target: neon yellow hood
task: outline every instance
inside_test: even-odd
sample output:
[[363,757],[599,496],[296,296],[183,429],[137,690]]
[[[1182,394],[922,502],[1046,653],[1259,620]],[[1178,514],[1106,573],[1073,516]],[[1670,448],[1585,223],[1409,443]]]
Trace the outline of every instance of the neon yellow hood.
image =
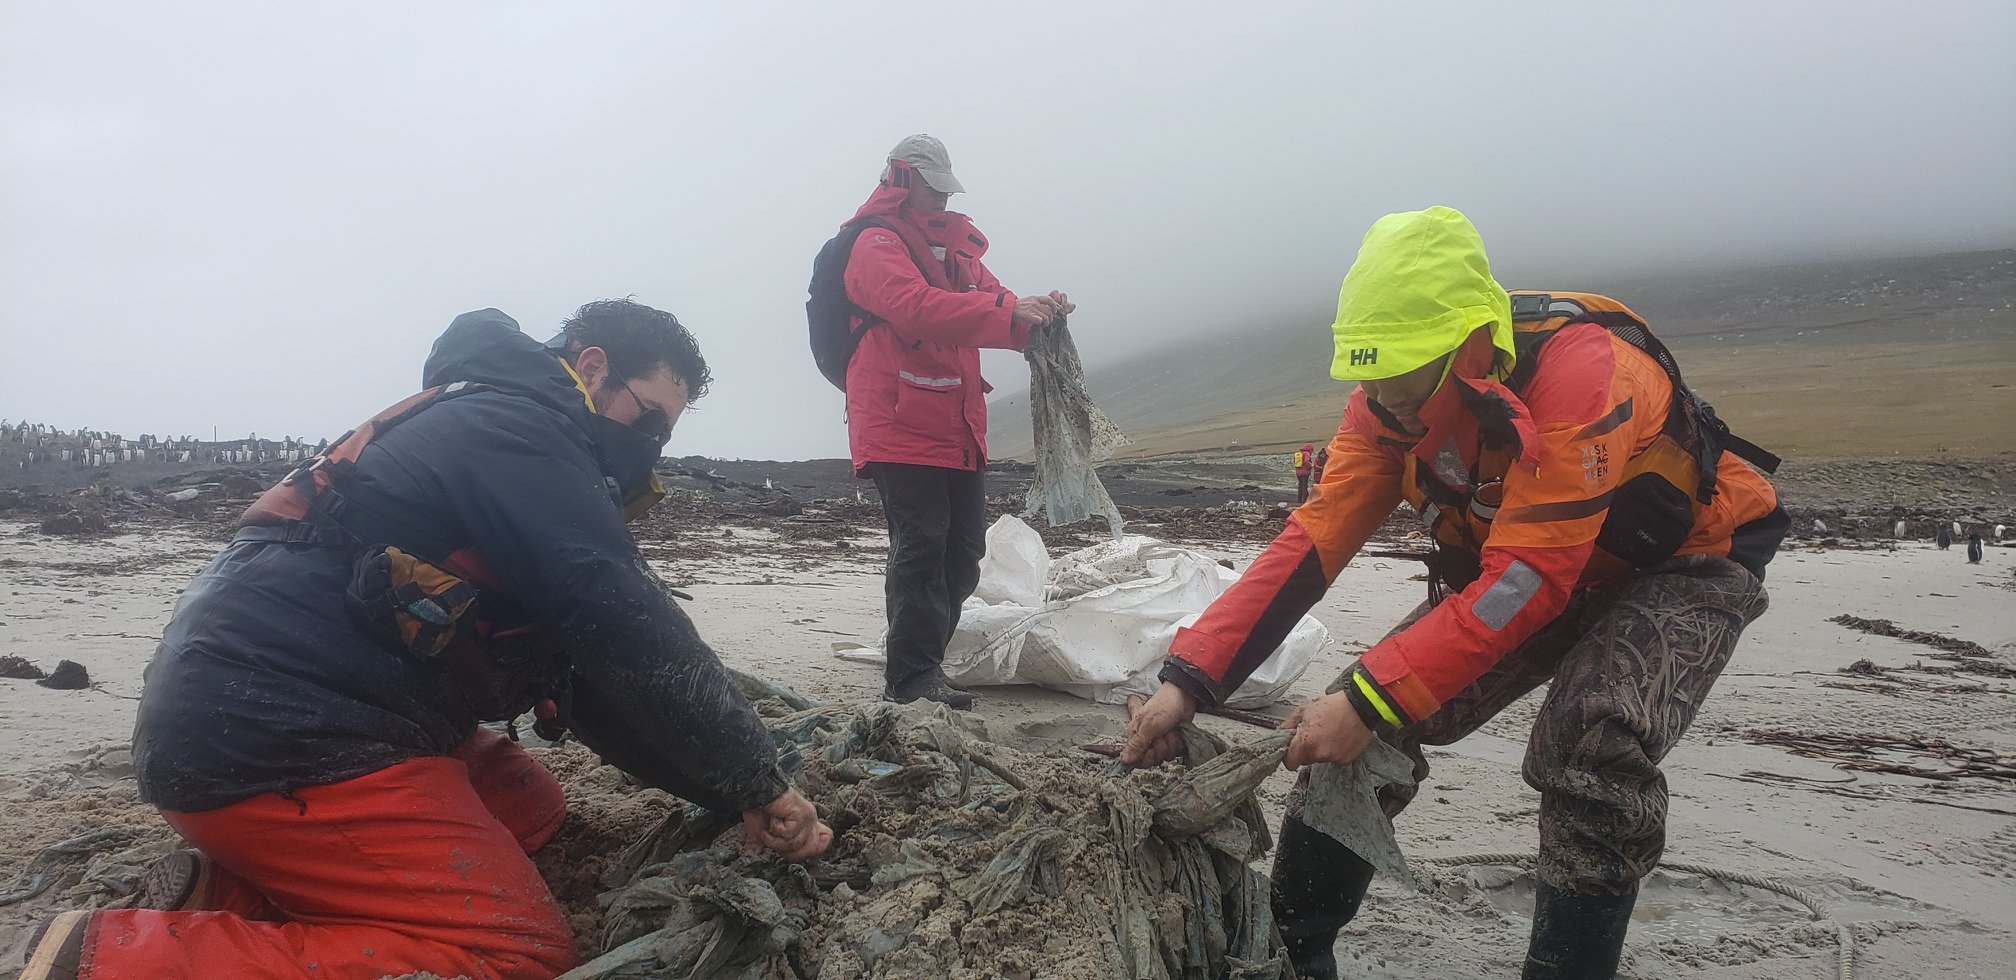
[[1493,344],[1504,353],[1502,370],[1509,370],[1514,356],[1511,305],[1506,291],[1492,278],[1481,238],[1463,213],[1438,205],[1425,210],[1385,215],[1370,228],[1341,287],[1334,330],[1333,379],[1348,381],[1383,379],[1410,372],[1457,350],[1475,329],[1491,323]]

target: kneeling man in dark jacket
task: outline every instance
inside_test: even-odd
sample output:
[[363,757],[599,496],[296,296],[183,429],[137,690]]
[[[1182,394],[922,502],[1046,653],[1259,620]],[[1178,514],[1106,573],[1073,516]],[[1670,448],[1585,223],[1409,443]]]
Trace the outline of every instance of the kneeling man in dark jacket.
[[625,524],[662,494],[652,469],[678,417],[711,379],[693,337],[669,314],[625,300],[586,305],[544,346],[495,309],[462,315],[437,342],[423,372],[425,391],[362,425],[250,508],[237,538],[186,588],[147,674],[134,743],[142,794],[194,848],[156,864],[130,908],[62,913],[32,943],[24,978],[377,977],[427,971],[444,976],[547,980],[578,962],[566,920],[528,856],[558,829],[565,810],[559,782],[514,742],[478,724],[539,708],[543,726],[568,728],[605,760],[649,784],[712,809],[741,811],[748,844],[793,861],[825,850],[832,833],[779,770],[771,737],[732,678],[650,572]]

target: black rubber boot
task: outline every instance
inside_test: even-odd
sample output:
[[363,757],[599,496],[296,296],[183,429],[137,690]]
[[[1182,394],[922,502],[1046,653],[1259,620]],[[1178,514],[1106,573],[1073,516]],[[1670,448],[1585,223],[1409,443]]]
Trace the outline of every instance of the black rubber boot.
[[883,700],[902,703],[924,700],[945,704],[957,710],[970,710],[974,702],[973,695],[965,690],[953,687],[941,672],[934,671],[908,681],[900,691],[885,685]]
[[1371,864],[1332,838],[1294,819],[1284,820],[1272,873],[1272,910],[1292,966],[1301,980],[1335,980],[1338,974],[1333,950],[1340,929],[1353,918],[1360,906],[1374,874]]
[[1541,883],[1537,887],[1534,922],[1522,980],[1610,980],[1615,977],[1637,892],[1635,883],[1625,895],[1581,895]]

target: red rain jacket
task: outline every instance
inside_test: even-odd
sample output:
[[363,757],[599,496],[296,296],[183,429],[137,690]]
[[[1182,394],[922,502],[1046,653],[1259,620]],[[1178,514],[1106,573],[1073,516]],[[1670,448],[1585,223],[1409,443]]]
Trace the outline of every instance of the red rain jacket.
[[846,265],[845,288],[850,301],[885,321],[867,329],[847,370],[846,404],[851,456],[857,476],[868,463],[888,462],[978,470],[986,459],[986,384],[980,373],[979,348],[1024,349],[1029,329],[1012,322],[1016,295],[1006,290],[980,260],[989,245],[966,215],[955,212],[920,212],[903,204],[914,172],[903,162],[892,160],[890,180],[878,186],[854,218],[879,217],[899,230],[870,227],[859,236]]

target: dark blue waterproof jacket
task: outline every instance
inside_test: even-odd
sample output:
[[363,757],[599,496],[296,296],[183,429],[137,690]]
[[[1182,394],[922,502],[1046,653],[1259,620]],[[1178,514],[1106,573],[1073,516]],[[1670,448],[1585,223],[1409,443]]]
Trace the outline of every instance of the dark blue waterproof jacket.
[[[438,341],[424,368],[423,388],[464,380],[502,387],[443,400],[373,440],[355,461],[356,482],[457,542],[476,547],[507,594],[565,640],[570,664],[572,730],[608,762],[655,786],[712,809],[741,810],[763,806],[787,789],[768,730],[695,628],[649,573],[609,486],[645,479],[660,450],[651,440],[593,413],[563,363],[497,310],[459,316]],[[316,543],[236,540],[187,586],[146,674],[134,741],[142,798],[166,810],[188,812],[219,808],[259,794],[339,782],[418,757],[448,754],[480,721],[444,665],[383,647],[353,625],[342,599],[358,549]]]

